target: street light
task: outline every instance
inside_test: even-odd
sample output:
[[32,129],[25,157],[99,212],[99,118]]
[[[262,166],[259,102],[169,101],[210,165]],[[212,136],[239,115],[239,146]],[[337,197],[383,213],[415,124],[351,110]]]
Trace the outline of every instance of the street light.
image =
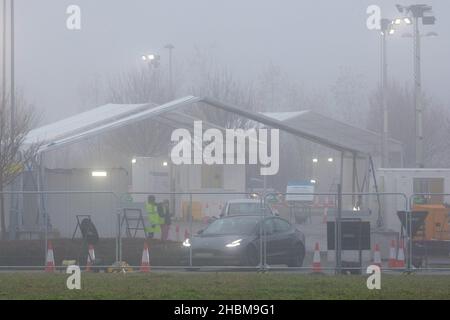
[[424,168],[424,147],[423,124],[422,86],[421,81],[421,45],[420,41],[423,36],[420,32],[419,27],[419,22],[422,18],[422,25],[435,25],[436,19],[432,12],[432,6],[421,4],[408,6],[404,6],[397,4],[396,6],[399,12],[405,15],[404,20],[407,24],[413,25],[414,29],[413,37],[414,53],[414,99],[416,119],[415,130],[416,166],[420,168]]
[[156,67],[160,66],[159,65],[160,56],[156,54],[150,53],[148,54],[142,55],[141,58],[143,61],[148,63],[150,67],[152,66]]
[[395,34],[395,25],[401,24],[401,19],[386,19],[381,19],[381,52],[382,52],[380,61],[381,65],[381,90],[383,117],[382,123],[383,125],[381,139],[381,162],[382,167],[389,167],[388,146],[388,137],[389,133],[388,126],[388,115],[387,96],[388,78],[387,71],[388,73],[387,52],[387,36]]

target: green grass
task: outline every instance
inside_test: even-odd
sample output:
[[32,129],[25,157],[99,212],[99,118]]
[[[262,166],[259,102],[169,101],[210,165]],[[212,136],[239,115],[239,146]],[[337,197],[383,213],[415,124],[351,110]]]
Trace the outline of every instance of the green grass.
[[67,276],[63,274],[27,273],[0,273],[0,299],[450,299],[450,276],[388,275],[382,275],[382,290],[367,290],[365,276],[323,276],[299,274],[271,273],[267,274],[245,273],[158,273],[145,274],[82,274],[82,290],[67,290],[66,285]]

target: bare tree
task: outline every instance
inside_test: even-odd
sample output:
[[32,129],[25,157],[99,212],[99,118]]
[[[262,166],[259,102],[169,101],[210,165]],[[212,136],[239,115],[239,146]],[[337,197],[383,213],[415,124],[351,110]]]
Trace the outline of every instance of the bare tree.
[[[210,52],[197,49],[196,53],[190,61],[188,71],[189,79],[185,79],[191,83],[184,88],[188,93],[197,96],[208,96],[239,107],[244,108],[248,111],[254,111],[256,108],[256,93],[255,88],[252,84],[237,80],[229,68],[216,61],[214,57]],[[221,110],[208,108],[200,104],[192,113],[199,118],[225,128],[235,128],[239,127],[244,128],[252,125],[250,121],[240,116]]]
[[[4,191],[5,186],[9,185],[16,177],[22,173],[26,166],[35,156],[39,146],[37,142],[26,146],[24,145],[25,139],[32,127],[36,118],[34,113],[31,108],[24,103],[23,99],[18,99],[13,123],[9,122],[10,116],[10,106],[5,103],[0,105],[0,192]],[[6,226],[4,193],[0,193],[0,228],[3,240],[6,236]]]
[[365,82],[365,77],[361,74],[355,72],[349,67],[342,67],[335,83],[331,89],[334,101],[334,110],[330,110],[334,117],[342,121],[358,126],[366,121],[369,107],[369,104],[367,100],[368,92]]
[[[404,152],[405,166],[410,167],[415,167],[415,118],[413,94],[407,87],[403,87],[394,82],[391,85],[387,93],[387,101],[389,113],[389,121],[388,125],[390,137],[402,141]],[[448,108],[432,100],[424,97],[424,122],[425,158],[427,167],[450,167],[450,144],[448,138],[450,131],[450,112]],[[370,104],[368,129],[381,133],[382,123],[381,96],[381,90],[379,87],[370,97]]]

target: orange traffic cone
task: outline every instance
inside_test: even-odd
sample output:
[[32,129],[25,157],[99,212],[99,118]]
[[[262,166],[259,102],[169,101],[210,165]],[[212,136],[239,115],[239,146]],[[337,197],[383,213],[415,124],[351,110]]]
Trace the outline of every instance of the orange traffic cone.
[[373,255],[373,264],[376,265],[381,268],[382,264],[381,258],[380,249],[378,244],[375,244],[375,249]]
[[93,245],[89,245],[89,251],[87,259],[86,272],[88,272],[92,271],[92,267],[94,263],[95,259],[95,252],[94,247]]
[[150,265],[149,252],[149,248],[147,243],[145,240],[144,245],[144,247],[142,256],[142,260],[140,270],[140,272],[150,272]]
[[321,258],[320,254],[319,243],[317,242],[316,241],[315,248],[313,259],[313,272],[316,273],[320,273],[321,271]]
[[400,240],[400,242],[398,254],[396,265],[397,268],[404,268],[405,266],[405,262],[404,245],[403,240]]
[[389,256],[388,267],[391,268],[395,268],[396,266],[396,249],[395,240],[392,240],[391,243]]
[[55,265],[53,248],[52,243],[51,241],[48,241],[47,250],[46,265],[45,272],[54,272],[55,270]]

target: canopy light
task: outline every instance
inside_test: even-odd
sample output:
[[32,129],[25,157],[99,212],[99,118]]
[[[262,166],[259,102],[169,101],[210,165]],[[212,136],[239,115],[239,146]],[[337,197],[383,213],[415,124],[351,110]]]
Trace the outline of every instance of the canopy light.
[[105,171],[92,171],[92,177],[107,177],[107,172]]
[[236,240],[226,245],[227,248],[231,248],[239,246],[241,243],[242,239],[237,239],[239,240]]
[[311,179],[310,182],[311,184],[315,184],[318,182],[314,179]]
[[165,161],[161,164],[165,167],[169,166],[168,165],[168,162],[166,161]]
[[131,161],[132,164],[136,164],[137,163],[137,159],[135,158],[134,157]]
[[334,160],[331,156],[329,159],[328,157],[328,162],[333,162]]
[[313,163],[318,163],[318,158],[314,158],[312,159]]

